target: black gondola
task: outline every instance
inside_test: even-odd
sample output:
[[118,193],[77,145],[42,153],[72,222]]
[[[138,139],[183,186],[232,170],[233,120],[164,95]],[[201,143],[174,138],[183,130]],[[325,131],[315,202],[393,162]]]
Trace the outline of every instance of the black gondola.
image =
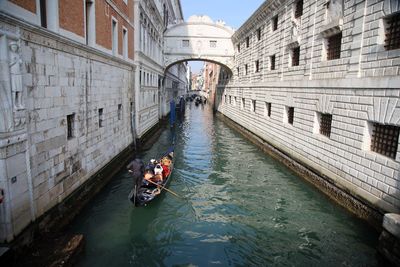
[[[156,162],[163,167],[163,169],[165,165],[168,169],[168,174],[163,178],[162,182],[154,182],[151,180],[145,180],[145,170],[155,167],[150,163],[145,166],[141,160],[137,159],[131,162],[127,167],[132,176],[134,181],[134,185],[128,197],[131,202],[136,206],[145,206],[150,202],[155,199],[165,190],[168,185],[170,180],[174,165],[173,148],[171,148]],[[163,161],[166,164],[162,164]],[[169,163],[167,167],[167,162]]]

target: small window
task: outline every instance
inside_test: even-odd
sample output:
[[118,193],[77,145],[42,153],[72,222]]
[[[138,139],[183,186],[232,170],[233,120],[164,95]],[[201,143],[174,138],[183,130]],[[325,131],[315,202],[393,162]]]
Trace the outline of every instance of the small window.
[[232,104],[232,96],[229,96],[229,104]]
[[47,28],[47,11],[46,0],[40,0],[40,16],[41,26]]
[[248,37],[246,37],[246,48],[249,48],[250,44],[250,38]]
[[118,104],[118,120],[121,120],[122,118],[122,104]]
[[237,67],[237,75],[239,78],[240,74],[240,69],[241,68]]
[[189,47],[189,40],[182,40],[182,47]]
[[265,106],[264,115],[270,117],[271,117],[271,103],[267,102],[265,102]]
[[69,114],[71,115],[67,115],[67,138],[70,139],[74,137],[75,136],[74,133],[75,129],[74,125],[75,121],[75,114]]
[[245,64],[245,75],[249,74],[248,73],[248,64]]
[[128,34],[127,29],[123,28],[123,41],[122,39],[123,45],[123,56],[126,60],[128,57]]
[[258,28],[257,31],[257,41],[260,41],[261,39],[261,28]]
[[255,62],[255,71],[257,74],[260,70],[259,67],[260,63],[259,65],[259,60],[258,60],[256,61]]
[[104,121],[103,114],[103,108],[99,108],[101,109],[98,109],[98,113],[99,119],[98,124],[99,122],[99,127],[103,127],[104,126],[103,121]]
[[292,66],[299,66],[300,52],[300,47],[295,47],[297,48],[293,48],[292,51],[291,55],[292,57]]
[[118,32],[117,21],[113,19],[112,22],[112,51],[113,55],[117,55],[118,51]]
[[327,39],[327,60],[339,59],[340,57],[341,51],[341,47],[342,33],[340,32],[341,33],[332,36]]
[[245,109],[245,98],[242,98],[241,101],[241,108],[242,110]]
[[298,18],[302,16],[303,14],[303,0],[300,0],[296,2],[295,7],[295,18]]
[[237,52],[240,53],[240,44],[237,44]]
[[277,56],[273,55],[271,56],[270,57],[270,70],[275,70],[276,66],[275,67],[276,57]]
[[224,102],[226,105],[227,101],[227,97],[228,96],[224,95]]
[[272,31],[276,31],[278,28],[278,16],[274,16],[276,17],[273,17],[271,23],[272,21]]
[[216,48],[217,46],[217,41],[213,40],[211,41],[210,42],[210,48]]
[[395,159],[397,151],[400,129],[400,127],[397,126],[385,125],[377,123],[373,123],[372,131],[371,146],[370,150],[383,155]]
[[398,13],[394,15],[389,17],[390,18],[385,19],[386,25],[386,33],[385,46],[386,50],[400,49],[400,13]]
[[324,136],[330,137],[331,132],[332,116],[331,114],[320,114],[320,127],[319,131],[321,135],[326,135]]
[[256,100],[251,100],[251,110],[254,114],[256,111]]
[[237,97],[235,95],[234,99],[234,103],[233,103],[235,107],[237,102]]
[[287,122],[292,125],[293,125],[294,117],[294,107],[288,107],[287,110]]

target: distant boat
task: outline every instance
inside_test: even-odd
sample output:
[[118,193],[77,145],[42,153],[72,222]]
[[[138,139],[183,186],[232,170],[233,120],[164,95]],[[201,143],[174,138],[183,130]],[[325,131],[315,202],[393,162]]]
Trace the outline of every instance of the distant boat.
[[[162,157],[155,162],[150,162],[145,166],[141,160],[137,159],[131,162],[127,167],[134,181],[134,185],[128,197],[131,202],[136,206],[144,206],[158,197],[165,190],[169,191],[167,188],[170,180],[174,165],[174,151],[171,147]],[[162,182],[155,179],[158,174],[157,171],[161,166],[163,174]],[[148,178],[153,174],[151,174],[152,168],[154,173],[152,178]]]

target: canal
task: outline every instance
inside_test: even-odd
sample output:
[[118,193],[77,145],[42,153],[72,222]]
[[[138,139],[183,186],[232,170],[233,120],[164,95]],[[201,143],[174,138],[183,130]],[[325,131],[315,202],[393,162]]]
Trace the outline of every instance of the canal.
[[[180,195],[181,199],[165,192],[160,199],[146,207],[134,208],[127,199],[132,183],[127,171],[123,170],[97,195],[72,224],[69,231],[75,233],[83,233],[86,239],[86,250],[77,266],[306,266],[379,266],[376,250],[378,235],[373,229],[330,200],[278,162],[274,160],[215,117],[209,107],[197,107],[193,104],[188,106],[185,118],[177,127],[175,133],[176,145],[175,149],[176,163],[171,183],[169,188]],[[172,134],[167,128],[152,148],[141,155],[144,160],[149,160],[167,149],[170,145]]]

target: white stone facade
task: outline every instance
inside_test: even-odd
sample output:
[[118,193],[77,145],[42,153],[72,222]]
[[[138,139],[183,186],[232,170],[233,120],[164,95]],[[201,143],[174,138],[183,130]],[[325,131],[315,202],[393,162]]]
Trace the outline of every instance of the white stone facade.
[[140,104],[136,106],[136,131],[137,139],[141,137],[149,130],[158,123],[159,119],[167,115],[170,110],[169,102],[173,99],[181,95],[185,94],[188,83],[186,76],[186,64],[180,63],[174,65],[167,69],[165,68],[164,53],[164,31],[169,25],[182,20],[182,13],[179,1],[161,0],[142,1],[135,1],[135,28],[137,29],[135,39],[135,52],[136,78],[135,89],[136,97]]
[[[133,140],[131,120],[131,113],[134,109],[133,80],[134,66],[125,61],[113,57],[50,32],[0,14],[0,56],[1,72],[0,76],[1,96],[0,161],[0,188],[4,190],[5,201],[0,205],[0,242],[11,240],[27,226],[53,207],[64,200],[77,188],[131,144]],[[19,43],[18,56],[21,62],[22,87],[20,91],[23,100],[17,106],[12,88],[12,74],[9,66],[13,61],[9,47],[10,41]]]
[[[385,25],[388,19],[400,10],[399,2],[386,0],[368,1],[332,1],[304,0],[302,16],[295,18],[296,1],[273,0],[265,2],[233,36],[236,64],[233,70],[233,79],[226,85],[219,87],[217,98],[219,104],[218,109],[223,114],[262,138],[291,157],[318,172],[340,188],[348,192],[368,205],[382,212],[400,212],[400,152],[398,147],[394,158],[370,151],[371,126],[375,123],[400,127],[400,67],[400,49],[386,50],[385,45]],[[328,60],[327,54],[329,38],[339,33],[342,33],[340,54],[339,58]],[[319,120],[322,113],[332,115],[331,133],[329,137],[319,133]],[[294,67],[294,50],[300,46],[299,65]],[[294,108],[293,123],[290,123],[289,108]],[[276,30],[273,25],[277,17]],[[259,69],[255,69],[258,61]]]

